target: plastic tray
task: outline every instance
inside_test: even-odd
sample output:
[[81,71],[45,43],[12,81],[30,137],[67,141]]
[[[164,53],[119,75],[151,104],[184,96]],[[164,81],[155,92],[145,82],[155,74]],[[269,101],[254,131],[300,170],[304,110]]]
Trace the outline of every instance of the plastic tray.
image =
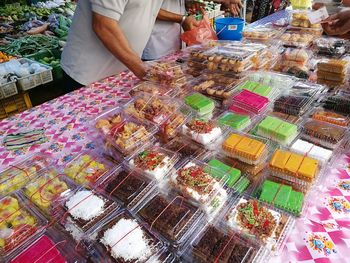
[[172,86],[176,86],[180,84],[185,84],[182,82],[186,81],[186,78],[182,70],[181,65],[175,62],[171,61],[154,61],[150,62],[147,62],[148,71],[146,76],[145,79],[155,82],[166,84]]
[[[3,235],[7,235],[5,239],[4,236],[1,236],[1,242],[3,244],[0,248],[0,258],[3,262],[7,262],[8,258],[16,254],[16,249],[20,247],[23,243],[32,241],[38,235],[43,231],[45,226],[47,222],[39,213],[32,209],[26,201],[18,194],[14,194],[6,196],[0,199],[1,210],[2,210],[1,222]],[[5,231],[6,229],[11,231]],[[6,242],[11,241],[8,243]]]
[[315,99],[319,97],[323,94],[328,90],[325,86],[321,85],[312,82],[306,81],[301,81],[296,81],[292,87],[289,92],[289,94],[293,94],[299,96],[303,96],[315,98]]
[[192,118],[182,126],[182,134],[188,138],[202,145],[206,148],[210,150],[214,150],[221,144],[227,130],[227,126],[221,125],[217,122],[213,120],[202,120],[199,118]]
[[303,125],[303,133],[302,137],[314,143],[330,149],[335,149],[341,144],[343,140],[347,135],[346,131],[347,129],[343,127],[320,121],[309,119]]
[[238,160],[251,165],[257,165],[266,162],[270,154],[271,148],[270,140],[269,140],[251,135],[242,133],[235,132],[228,135],[225,139],[222,145],[222,152],[227,156]]
[[45,156],[41,155],[32,155],[27,158],[23,161],[14,164],[5,170],[0,172],[0,197],[11,193],[21,188],[31,180],[37,177],[39,172],[43,170],[50,165]]
[[94,252],[89,259],[89,262],[103,262],[107,260],[109,262],[151,262],[157,258],[163,251],[164,245],[155,234],[147,229],[142,223],[126,211],[120,211],[122,212],[110,216],[105,222],[101,224],[92,232],[90,231],[87,235],[90,242],[89,248]]
[[348,75],[349,61],[346,59],[321,59],[317,64],[317,82],[321,84],[324,84],[333,88],[335,87],[342,86],[347,82],[348,82]]
[[131,170],[125,166],[121,166],[115,170],[108,175],[104,180],[100,182],[97,188],[105,192],[107,197],[114,200],[130,210],[137,206],[141,200],[150,194],[156,185],[156,181],[151,179],[139,172]]
[[96,128],[100,129],[103,134],[114,147],[125,156],[128,156],[132,154],[141,147],[146,146],[151,142],[154,135],[159,129],[153,124],[148,122],[141,122],[133,117],[126,114],[119,108],[115,108],[110,111],[103,114],[98,117],[94,120],[95,126]]
[[131,170],[134,170],[160,182],[165,178],[179,160],[179,154],[161,147],[153,146],[141,151],[132,156],[127,162],[127,164]]
[[315,36],[311,34],[296,32],[291,31],[287,31],[283,35],[282,34],[280,38],[283,43],[283,45],[287,47],[306,48],[310,47],[314,40]]
[[314,49],[317,54],[321,56],[325,56],[334,58],[338,58],[345,54],[346,52],[346,46],[348,45],[348,41],[343,39],[338,38],[326,37],[321,37],[323,38],[319,38],[314,41]]
[[253,92],[247,90],[243,90],[243,91],[238,92],[231,97],[233,98],[229,100],[231,104],[231,106],[235,107],[237,106],[248,111],[258,114],[262,113],[266,111],[269,103],[270,102],[268,98],[259,95]]
[[137,96],[143,93],[143,92],[148,93],[152,95],[161,96],[176,97],[179,93],[179,89],[177,88],[173,88],[167,85],[163,85],[158,83],[156,83],[149,81],[144,81],[134,86],[130,91],[130,95],[133,96]]
[[255,41],[261,41],[266,42],[271,40],[271,39],[276,37],[281,34],[282,31],[269,27],[258,27],[254,28],[248,28],[243,31],[243,36],[247,39]]
[[273,109],[274,111],[283,113],[296,116],[301,116],[305,114],[310,108],[313,101],[310,97],[301,96],[289,95],[283,95],[281,96],[275,100]]
[[156,190],[153,195],[148,198],[139,208],[137,211],[137,216],[147,224],[148,228],[158,233],[165,242],[169,243],[171,247],[181,250],[186,242],[194,231],[200,226],[203,219],[203,214],[200,209],[189,202],[184,197],[176,195],[159,193]]
[[205,263],[216,262],[244,262],[248,263],[255,262],[262,258],[258,257],[260,247],[258,243],[247,240],[234,231],[222,228],[219,224],[212,225],[210,224],[206,224],[198,235],[194,239],[188,247],[181,259],[182,262],[190,263],[191,262],[201,262]]
[[247,75],[247,79],[251,81],[257,82],[263,84],[263,85],[267,85],[271,87],[276,89],[280,89],[282,92],[290,89],[295,82],[297,80],[294,78],[289,76],[268,71],[261,71],[259,72],[252,72]]
[[220,171],[201,161],[193,159],[190,159],[183,162],[183,164],[178,168],[176,172],[173,172],[170,176],[168,184],[177,192],[186,198],[188,198],[201,207],[208,217],[208,220],[213,220],[225,205],[229,198],[229,193],[225,186],[229,180],[229,176],[225,175],[218,180],[210,175],[220,173]]
[[333,110],[337,112],[346,114],[350,114],[350,96],[346,94],[345,94],[342,93],[334,95],[332,94],[326,97],[323,102],[323,107],[328,110]]
[[285,146],[290,145],[298,136],[301,131],[301,127],[283,120],[276,117],[269,116],[265,116],[261,122],[255,127],[255,131],[256,135],[275,141]]
[[256,117],[257,116],[252,113],[248,113],[242,109],[240,111],[238,107],[237,110],[236,110],[232,108],[231,111],[226,111],[219,115],[216,119],[217,123],[221,125],[226,126],[231,129],[239,131],[245,131],[249,130],[255,121]]
[[[236,201],[228,211],[224,218],[226,222],[227,227],[236,231],[245,237],[259,243],[267,249],[277,253],[282,248],[286,238],[293,225],[295,220],[289,215],[262,203],[257,200],[244,195],[242,198],[236,200]],[[251,215],[255,223],[253,228],[247,222],[247,217]],[[244,214],[245,210],[252,210],[253,215],[250,213]],[[269,220],[268,229],[265,228],[266,220]],[[259,210],[258,214],[254,213],[254,209]]]
[[64,170],[65,175],[67,176],[76,183],[80,185],[93,187],[97,182],[99,180],[105,176],[108,172],[116,168],[116,166],[101,155],[96,152],[89,151],[81,152],[65,165]]
[[191,93],[184,98],[184,100],[185,104],[193,110],[197,115],[206,119],[211,119],[212,117],[213,112],[216,106],[216,105],[215,101],[199,93],[195,92]]
[[296,116],[284,113],[273,111],[271,111],[267,113],[268,115],[279,118],[280,119],[284,120],[290,123],[296,124],[300,124],[302,122],[302,118],[300,116]]
[[44,233],[31,242],[31,243],[17,251],[18,255],[13,257],[10,262],[14,263],[33,262],[85,262],[83,251],[78,251],[75,243],[71,240],[69,236],[65,235],[59,228],[52,228],[47,229]]
[[182,136],[178,136],[163,146],[165,147],[165,148],[170,150],[181,155],[182,158],[191,157],[197,158],[199,159],[208,151],[199,144]]
[[321,28],[321,24],[311,24],[311,23],[308,18],[308,13],[312,12],[308,10],[294,10],[292,14],[292,18],[290,22],[290,25],[294,27],[307,28]]
[[321,173],[321,163],[315,159],[308,157],[304,155],[294,153],[290,151],[282,150],[277,150],[272,156],[269,165],[270,170],[273,176],[298,184],[302,186],[308,187],[316,182]]
[[325,109],[321,107],[318,107],[314,109],[310,115],[310,116],[312,119],[325,122],[344,127],[347,127],[350,123],[350,117],[347,115],[340,114],[330,110],[325,110]]
[[181,102],[175,99],[163,96],[157,96],[143,93],[127,103],[124,107],[125,112],[141,120],[146,120],[151,122],[157,125],[161,125],[168,120],[171,115],[182,106]]
[[254,93],[267,98],[271,101],[272,101],[277,97],[279,93],[279,89],[277,89],[268,85],[263,84],[259,82],[251,81],[248,76],[248,79],[245,79],[240,83],[236,86],[236,89],[241,91],[242,90],[247,90]]
[[16,81],[14,80],[0,85],[0,99],[7,98],[12,96],[18,94],[16,83]]

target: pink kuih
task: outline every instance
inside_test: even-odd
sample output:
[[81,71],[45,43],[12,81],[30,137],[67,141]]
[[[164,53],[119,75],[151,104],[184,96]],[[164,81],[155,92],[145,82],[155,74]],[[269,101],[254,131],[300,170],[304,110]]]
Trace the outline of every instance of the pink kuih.
[[233,110],[236,109],[235,105],[239,105],[238,106],[248,110],[255,113],[259,113],[265,110],[269,102],[268,98],[259,95],[255,93],[251,92],[247,90],[244,90],[233,96],[232,101],[232,105],[229,110]]
[[53,263],[66,263],[67,261],[61,254],[59,250],[56,247],[53,241],[46,236],[44,235],[33,244],[12,260],[9,262],[14,263],[32,262],[41,263],[46,263],[48,262]]

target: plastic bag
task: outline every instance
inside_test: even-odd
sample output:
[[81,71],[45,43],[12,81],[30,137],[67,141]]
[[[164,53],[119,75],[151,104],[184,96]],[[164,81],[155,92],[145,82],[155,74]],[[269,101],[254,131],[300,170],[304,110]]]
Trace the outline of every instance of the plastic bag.
[[218,39],[215,33],[210,24],[208,16],[204,16],[202,20],[200,21],[200,25],[197,27],[189,31],[185,32],[181,35],[181,39],[189,46],[193,45],[200,44],[207,42],[211,40],[216,40]]

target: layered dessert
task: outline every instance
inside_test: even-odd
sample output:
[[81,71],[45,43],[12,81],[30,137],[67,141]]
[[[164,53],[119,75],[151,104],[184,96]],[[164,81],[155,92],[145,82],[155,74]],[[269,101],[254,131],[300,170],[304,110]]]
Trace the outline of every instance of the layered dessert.
[[346,127],[349,125],[350,121],[348,117],[338,113],[331,111],[330,111],[319,109],[320,110],[316,110],[312,115],[312,118],[316,120],[327,122],[333,124],[344,127]]
[[272,87],[256,82],[250,81],[246,81],[238,87],[238,89],[243,90],[247,90],[262,96],[266,97],[270,97],[273,91]]
[[207,121],[198,119],[192,119],[182,127],[182,130],[183,134],[188,136],[193,140],[205,146],[213,144],[219,140],[221,138],[222,134],[222,129],[218,126],[217,126],[215,122],[211,121]]
[[332,148],[332,149],[336,147],[343,139],[345,135],[346,129],[343,127],[338,126],[327,123],[314,120],[311,120],[304,123],[304,134],[305,138],[309,139],[314,142],[326,147]]
[[291,147],[291,150],[297,153],[317,160],[323,163],[326,163],[332,156],[333,151],[319,146],[301,139],[299,139],[295,141]]
[[193,262],[207,263],[216,262],[245,262],[249,263],[252,262],[257,252],[256,248],[233,234],[226,234],[220,229],[214,226],[210,225],[205,231],[198,241],[193,245],[192,252]]
[[283,233],[282,233],[286,223],[286,219],[282,214],[278,212],[268,208],[256,200],[248,200],[241,198],[238,203],[226,216],[226,220],[228,225],[232,228],[239,230],[246,234],[255,238],[264,243],[267,248],[272,250],[276,249],[276,246]]
[[275,103],[274,104],[274,111],[283,113],[295,116],[300,116],[304,114],[310,107],[311,103],[311,101],[309,97],[300,96],[288,95],[283,95],[276,99]]
[[214,109],[215,109],[215,105],[214,101],[199,93],[194,93],[190,95],[189,95],[184,98],[186,105],[187,105],[197,112],[199,116],[211,116]]
[[88,155],[89,154],[85,154],[80,156],[72,162],[70,162],[64,170],[65,174],[77,183],[81,185],[94,184],[102,176],[108,171],[108,167],[103,163],[96,157]]
[[301,184],[305,184],[305,182],[313,182],[317,176],[319,172],[319,161],[306,156],[294,153],[287,151],[280,150],[276,150],[269,163],[270,168],[275,176],[280,177],[289,181],[296,182]]
[[175,138],[165,145],[165,149],[166,148],[174,152],[178,153],[183,157],[194,157],[198,158],[205,154],[206,153],[206,149],[205,149],[199,144],[183,137],[177,137]]
[[205,172],[205,168],[192,162],[189,162],[185,165],[179,169],[177,173],[173,173],[170,179],[172,185],[182,193],[185,197],[189,197],[195,200],[204,206],[205,211],[211,216],[219,211],[222,207],[227,199],[227,193],[222,184],[212,177],[209,173]]
[[115,198],[121,202],[124,206],[128,207],[132,207],[138,203],[144,196],[148,194],[150,190],[154,187],[153,181],[147,178],[136,172],[120,169],[112,174],[109,178],[102,183],[103,187],[108,195]]
[[346,114],[350,114],[350,97],[344,94],[339,94],[341,95],[332,96],[328,96],[325,101],[323,107],[326,109],[331,110],[342,113]]
[[191,227],[199,218],[201,214],[198,208],[192,205],[188,202],[182,197],[178,196],[173,199],[171,198],[167,198],[157,193],[137,214],[149,225],[155,230],[176,246],[181,243]]
[[267,107],[269,103],[269,99],[265,97],[259,95],[255,93],[248,90],[243,90],[232,97],[232,105],[234,108],[237,104],[240,107],[256,114],[263,112]]
[[245,129],[251,124],[251,120],[249,116],[247,115],[243,115],[235,113],[230,112],[226,112],[217,119],[219,120],[217,120],[219,124],[227,126],[235,130],[241,131]]
[[204,170],[211,175],[211,176],[219,181],[223,181],[227,187],[231,188],[235,187],[234,186],[241,176],[241,171],[233,167],[231,167],[220,161],[216,159],[212,159],[208,161],[208,165]]
[[349,62],[345,59],[328,59],[330,60],[325,60],[318,63],[317,66],[317,82],[321,84],[325,84],[331,87],[335,87],[340,86],[344,84],[347,78],[348,72],[348,66]]
[[87,190],[79,190],[68,198],[64,205],[65,212],[64,216],[65,222],[65,227],[73,236],[74,238],[76,233],[71,229],[76,229],[85,231],[89,229],[97,223],[106,217],[106,216],[117,208],[117,205],[113,202],[108,200],[102,196],[98,195],[91,191]]
[[297,136],[299,134],[298,129],[299,128],[295,125],[271,116],[267,116],[258,124],[256,133],[260,136],[267,138],[272,139],[280,143],[285,145],[289,145]]
[[106,119],[101,119],[96,123],[96,127],[102,130],[104,133],[109,135],[113,139],[118,150],[125,154],[129,154],[136,150],[138,146],[148,142],[152,136],[151,128],[146,128],[146,126],[137,122],[137,121],[131,119],[125,118],[122,115],[118,114],[110,118]]
[[222,143],[222,148],[225,154],[231,157],[239,160],[246,163],[255,165],[260,163],[264,161],[267,157],[268,153],[268,148],[266,144],[258,140],[251,138],[247,136],[236,134],[232,134]]
[[265,180],[261,187],[261,191],[260,193],[259,200],[263,201],[276,207],[289,212],[295,215],[299,216],[301,213],[304,201],[304,194],[299,191],[295,191],[290,185],[286,185],[282,184],[269,180]]
[[36,205],[42,210],[46,213],[49,213],[49,208],[50,210],[52,204],[60,197],[60,195],[69,189],[68,185],[66,183],[60,176],[53,172],[50,172],[43,174],[34,180],[33,180],[26,185],[23,190],[28,199]]
[[3,256],[20,245],[35,233],[39,227],[39,223],[36,217],[30,213],[24,208],[19,204],[19,200],[16,197],[8,196],[1,199],[0,202],[0,255]]
[[154,147],[156,148],[151,148],[143,151],[139,153],[133,158],[129,162],[129,164],[132,169],[136,168],[146,174],[157,179],[158,181],[162,180],[175,164],[176,154],[172,157],[170,156],[164,151],[160,148]]
[[263,169],[268,165],[264,162],[262,162],[260,163],[255,165],[251,165],[244,162],[240,161],[237,159],[231,158],[226,156],[222,158],[222,161],[231,166],[236,168],[245,174],[255,176],[259,175],[259,173],[263,171]]
[[296,116],[280,112],[274,111],[273,112],[269,113],[273,116],[286,121],[290,123],[296,124],[302,119],[298,116]]

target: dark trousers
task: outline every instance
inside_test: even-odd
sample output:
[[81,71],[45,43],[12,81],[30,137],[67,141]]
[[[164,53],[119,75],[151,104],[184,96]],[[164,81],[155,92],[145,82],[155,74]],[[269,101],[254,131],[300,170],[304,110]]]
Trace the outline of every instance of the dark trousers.
[[67,74],[63,71],[63,83],[64,87],[63,88],[65,93],[68,93],[78,89],[84,86],[84,85],[79,83],[73,79]]

